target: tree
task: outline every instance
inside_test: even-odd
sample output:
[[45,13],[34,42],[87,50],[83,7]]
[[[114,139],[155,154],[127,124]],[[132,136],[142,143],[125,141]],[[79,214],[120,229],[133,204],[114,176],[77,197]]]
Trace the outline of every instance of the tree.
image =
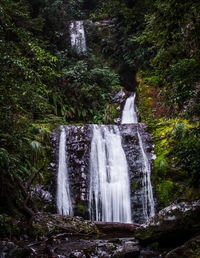
[[33,35],[31,30],[34,30],[34,24],[30,18],[29,11],[29,6],[26,2],[7,0],[1,0],[0,31],[1,36],[0,47],[1,78],[0,79],[0,114],[1,118],[0,131],[0,154],[1,176],[1,189],[0,198],[2,202],[1,208],[8,206],[6,209],[12,208],[17,201],[19,205],[25,198],[21,191],[15,191],[19,186],[19,182],[23,185],[24,181],[32,174],[32,170],[34,165],[31,161],[31,140],[28,135],[32,120],[41,117],[51,111],[51,107],[48,102],[48,96],[49,92],[47,88],[48,81],[56,76],[54,69],[56,58],[40,47],[39,42]]

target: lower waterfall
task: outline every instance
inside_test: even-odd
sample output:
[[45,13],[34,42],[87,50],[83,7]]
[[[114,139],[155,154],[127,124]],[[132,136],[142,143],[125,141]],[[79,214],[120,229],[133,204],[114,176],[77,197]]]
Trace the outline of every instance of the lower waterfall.
[[97,221],[116,222],[131,222],[131,215],[130,194],[129,183],[128,166],[122,146],[120,133],[118,127],[114,125],[107,126],[103,125],[93,125],[93,136],[91,145],[90,162],[90,181],[89,204],[90,218]]
[[59,214],[66,215],[73,215],[72,205],[71,201],[69,185],[68,173],[68,169],[66,155],[66,134],[65,129],[62,125],[60,128],[61,129],[59,145],[59,161],[58,166],[57,185],[57,209]]

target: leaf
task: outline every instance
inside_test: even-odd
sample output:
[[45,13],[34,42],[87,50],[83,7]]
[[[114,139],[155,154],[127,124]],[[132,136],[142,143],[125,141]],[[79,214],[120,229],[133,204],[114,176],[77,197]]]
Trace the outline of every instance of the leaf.
[[85,110],[82,110],[82,116],[85,117],[87,116],[85,115],[87,115]]

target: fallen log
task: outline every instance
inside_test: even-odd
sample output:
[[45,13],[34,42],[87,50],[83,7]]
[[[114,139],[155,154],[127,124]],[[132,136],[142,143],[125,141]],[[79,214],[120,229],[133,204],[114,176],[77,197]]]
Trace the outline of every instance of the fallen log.
[[108,222],[96,221],[94,222],[96,226],[101,232],[106,233],[117,233],[127,235],[133,234],[134,231],[135,233],[136,228],[137,228],[141,225],[137,224],[128,223],[112,222]]

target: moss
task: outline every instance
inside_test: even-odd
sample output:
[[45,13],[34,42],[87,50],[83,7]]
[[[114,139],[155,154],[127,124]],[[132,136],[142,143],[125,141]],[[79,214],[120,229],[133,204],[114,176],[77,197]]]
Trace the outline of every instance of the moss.
[[152,249],[156,251],[156,249],[157,251],[159,247],[159,243],[158,242],[154,242],[150,245]]
[[88,215],[88,203],[84,201],[79,201],[76,206],[75,210],[75,214],[82,217],[86,218]]
[[160,202],[165,206],[168,206],[169,205],[171,200],[173,199],[172,196],[172,191],[174,184],[172,181],[168,180],[163,180],[161,183],[156,186],[157,191]]
[[141,240],[151,239],[153,233],[150,231],[150,229],[146,230],[142,230],[142,231],[135,234],[136,238],[140,239]]
[[142,121],[148,123],[150,122],[148,121],[153,119],[152,112],[152,99],[150,95],[151,90],[149,85],[145,84],[143,80],[141,78],[140,74],[137,74],[137,80],[139,83],[138,87],[137,88],[137,95],[139,96],[139,100],[137,108],[138,108],[138,112]]
[[10,217],[6,215],[0,215],[0,237],[3,238],[9,238],[9,239],[13,237],[18,237],[21,233],[21,229],[17,222]]
[[135,177],[132,181],[133,192],[134,190],[135,192],[138,188],[138,186],[136,178]]
[[[196,191],[192,189],[198,189],[199,182],[198,169],[200,163],[199,159],[198,150],[200,149],[199,134],[199,123],[196,121],[193,123],[186,119],[178,117],[171,119],[165,117],[166,113],[159,117],[154,114],[154,107],[158,108],[155,104],[159,100],[158,95],[160,90],[156,90],[154,86],[158,86],[159,82],[159,78],[155,76],[146,78],[142,78],[141,73],[136,76],[139,83],[137,91],[138,99],[138,110],[141,120],[149,125],[150,130],[154,137],[156,159],[154,161],[154,170],[152,174],[152,182],[155,187],[157,197],[161,208],[164,207],[176,199],[193,200],[198,199],[200,195],[200,191]],[[151,94],[153,90],[155,94]]]
[[84,214],[86,212],[87,208],[86,209],[85,205],[79,203],[77,206],[77,210],[79,214]]

